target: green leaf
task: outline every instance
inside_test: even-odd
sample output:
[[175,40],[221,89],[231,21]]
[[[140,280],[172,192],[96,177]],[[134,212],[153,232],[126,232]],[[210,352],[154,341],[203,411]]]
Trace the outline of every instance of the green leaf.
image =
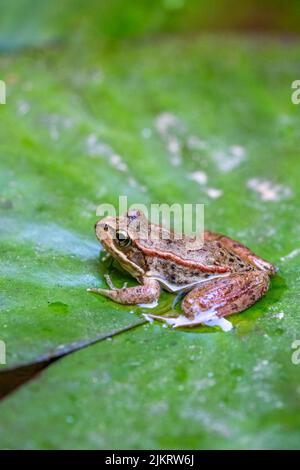
[[[204,36],[191,39],[172,38],[122,43],[115,47],[104,47],[92,26],[86,38],[80,25],[78,36],[41,50],[28,50],[0,57],[1,80],[7,83],[7,105],[1,106],[0,147],[0,340],[7,344],[7,365],[1,365],[1,371],[57,356],[141,324],[143,309],[122,306],[85,292],[90,286],[105,286],[104,274],[110,271],[115,283],[132,282],[126,274],[118,272],[101,258],[93,230],[97,205],[108,203],[118,207],[118,195],[127,195],[129,203],[205,203],[205,227],[236,238],[278,266],[280,270],[265,298],[247,311],[231,318],[236,329],[228,334],[202,328],[189,333],[162,329],[161,325],[142,327],[88,348],[51,366],[43,376],[28,384],[1,404],[1,446],[34,448],[69,447],[234,447],[298,447],[299,443],[297,410],[299,369],[291,363],[292,345],[299,332],[299,277],[300,235],[297,217],[299,210],[299,108],[291,103],[291,83],[298,78],[299,43],[285,44],[278,41]],[[66,23],[51,24],[42,39],[33,25],[15,46],[10,41],[16,24],[8,19],[6,43],[17,48],[32,44],[44,44],[60,38]],[[174,297],[163,294],[158,310],[169,310]],[[50,405],[45,419],[45,402]],[[15,422],[16,409],[21,417]]]
[[53,365],[39,378],[3,402],[0,408],[0,440],[2,448],[43,449],[210,449],[299,448],[299,424],[298,401],[299,375],[292,364],[288,341],[281,335],[273,335],[274,323],[280,321],[269,318],[255,326],[257,330],[245,332],[238,326],[234,332],[226,334],[221,333],[201,334],[167,330],[152,325],[141,327],[73,354]]
[[[104,284],[103,274],[108,268],[98,260],[98,246],[93,233],[96,206],[104,201],[118,206],[118,195],[127,195],[129,203],[206,203],[206,226],[234,237],[249,245],[261,255],[283,267],[282,275],[297,297],[295,269],[298,257],[280,259],[299,247],[299,233],[293,217],[297,210],[299,161],[296,151],[298,144],[297,107],[291,104],[289,83],[294,77],[298,49],[294,47],[287,52],[280,44],[267,44],[262,52],[252,43],[227,42],[225,48],[217,49],[217,40],[201,40],[190,43],[177,41],[162,43],[158,55],[155,46],[133,47],[110,54],[100,54],[94,49],[79,57],[75,48],[64,49],[63,58],[52,50],[40,55],[29,53],[6,60],[1,58],[4,78],[11,79],[7,105],[0,107],[4,124],[1,128],[1,306],[1,338],[7,342],[8,359],[7,367],[34,361],[38,358],[57,354],[57,348],[82,340],[91,340],[140,321],[131,308],[119,306],[105,299],[87,294],[85,288]],[[199,171],[206,173],[209,182],[200,185],[196,180]],[[279,68],[284,52],[286,59],[286,69]],[[278,64],[275,74],[270,72],[269,60],[274,68]],[[127,277],[115,277],[121,284]]]

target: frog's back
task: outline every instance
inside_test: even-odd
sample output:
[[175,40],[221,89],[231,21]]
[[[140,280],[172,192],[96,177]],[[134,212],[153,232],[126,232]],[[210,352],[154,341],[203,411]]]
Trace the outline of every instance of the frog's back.
[[148,272],[154,277],[167,281],[168,283],[180,286],[205,281],[217,276],[225,275],[231,272],[249,271],[254,269],[242,260],[235,254],[220,246],[219,242],[205,242],[201,248],[195,249],[188,249],[188,244],[185,239],[175,241],[167,239],[158,241],[154,240],[139,240],[139,244],[144,253]]

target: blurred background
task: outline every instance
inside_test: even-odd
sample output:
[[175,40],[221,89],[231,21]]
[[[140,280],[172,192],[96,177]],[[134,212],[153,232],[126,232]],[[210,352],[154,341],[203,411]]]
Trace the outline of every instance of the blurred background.
[[171,34],[177,32],[189,35],[201,32],[216,31],[220,32],[229,31],[244,33],[274,33],[286,36],[300,33],[300,3],[296,0],[246,0],[239,2],[232,0],[146,0],[112,0],[108,1],[94,0],[67,0],[61,1],[15,0],[8,2],[1,0],[0,35],[0,46],[2,50],[13,48],[23,45],[40,45],[44,43],[68,39],[75,40],[90,34],[90,40],[102,42],[107,41],[117,42],[121,40],[142,40],[148,37]]

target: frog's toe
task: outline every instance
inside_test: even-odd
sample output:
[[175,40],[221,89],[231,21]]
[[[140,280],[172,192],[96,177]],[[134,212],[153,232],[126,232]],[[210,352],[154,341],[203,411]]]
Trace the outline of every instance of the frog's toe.
[[183,326],[189,326],[190,324],[190,320],[186,317],[182,315],[181,315],[177,317],[170,317],[153,314],[150,314],[146,313],[148,314],[143,314],[144,318],[150,322],[152,322],[155,320],[166,323],[174,328],[177,328]]
[[107,284],[111,290],[117,289],[116,288],[113,283],[109,274],[105,274],[104,277],[105,279]]
[[97,288],[89,288],[88,287],[87,292],[90,292],[102,295],[107,295],[105,294],[109,291],[107,289]]

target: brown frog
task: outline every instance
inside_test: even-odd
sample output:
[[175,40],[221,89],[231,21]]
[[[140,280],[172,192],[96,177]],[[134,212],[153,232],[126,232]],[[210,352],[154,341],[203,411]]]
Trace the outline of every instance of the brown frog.
[[269,277],[275,274],[276,268],[270,263],[262,259],[242,244],[223,235],[208,231],[204,232],[204,245],[200,248],[191,249],[191,237],[184,236],[180,239],[174,238],[174,233],[158,225],[150,224],[144,214],[138,210],[133,210],[120,217],[107,217],[99,221],[95,227],[97,237],[105,248],[124,269],[137,279],[140,285],[132,287],[115,288],[107,275],[107,281],[110,289],[94,288],[88,290],[105,296],[121,304],[150,304],[158,300],[162,288],[172,292],[188,292],[181,303],[184,314],[174,318],[152,315],[147,316],[166,321],[174,326],[192,326],[196,324],[205,323],[214,325],[215,320],[247,309],[265,294],[269,286]]

